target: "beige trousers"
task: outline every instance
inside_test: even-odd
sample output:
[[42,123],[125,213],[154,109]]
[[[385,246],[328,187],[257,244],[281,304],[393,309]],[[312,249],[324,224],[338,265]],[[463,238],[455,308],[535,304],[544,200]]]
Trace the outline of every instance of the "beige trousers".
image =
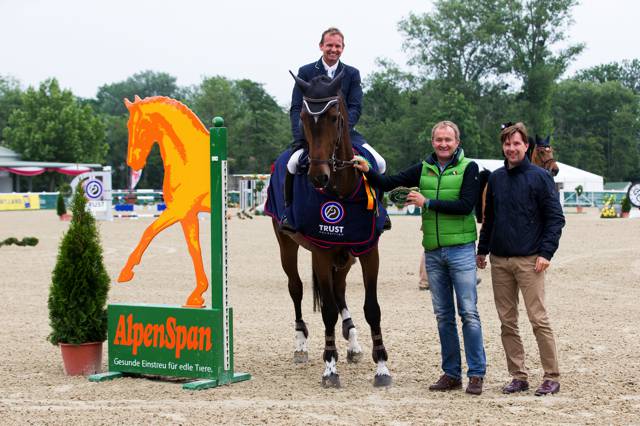
[[501,337],[506,356],[508,371],[513,378],[521,380],[527,380],[524,349],[519,333],[518,324],[518,314],[519,290],[522,295],[529,320],[532,326],[538,346],[545,379],[557,381],[560,375],[559,370],[555,340],[549,321],[544,302],[544,272],[540,273],[534,271],[537,255],[509,258],[490,255],[492,283],[496,308],[501,324]]

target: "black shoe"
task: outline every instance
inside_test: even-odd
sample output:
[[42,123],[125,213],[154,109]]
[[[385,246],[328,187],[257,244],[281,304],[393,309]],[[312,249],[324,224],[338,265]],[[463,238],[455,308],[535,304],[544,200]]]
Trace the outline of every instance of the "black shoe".
[[383,230],[391,230],[392,226],[392,224],[389,216],[387,214],[385,217],[383,228]]
[[296,230],[291,224],[288,220],[287,216],[284,216],[281,221],[280,224],[280,231],[285,232],[295,233],[297,231]]

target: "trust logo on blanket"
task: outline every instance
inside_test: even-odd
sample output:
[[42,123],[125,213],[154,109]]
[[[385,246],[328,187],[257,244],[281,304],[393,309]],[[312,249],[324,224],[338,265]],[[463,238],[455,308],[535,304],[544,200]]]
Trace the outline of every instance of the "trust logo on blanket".
[[329,225],[319,224],[319,232],[324,234],[343,235],[344,226],[336,226],[345,218],[345,208],[338,202],[332,200],[321,205],[320,212],[322,220]]
[[340,223],[343,219],[345,214],[344,207],[338,202],[332,201],[324,203],[321,207],[321,216],[323,221],[329,224],[335,224]]

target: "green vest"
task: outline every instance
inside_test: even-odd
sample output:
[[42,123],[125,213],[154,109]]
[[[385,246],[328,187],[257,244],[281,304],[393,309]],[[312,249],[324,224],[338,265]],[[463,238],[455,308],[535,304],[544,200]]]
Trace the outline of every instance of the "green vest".
[[[423,247],[427,250],[432,250],[437,248],[464,244],[476,241],[477,237],[475,218],[473,211],[464,216],[441,213],[428,209],[423,209],[422,215]],[[424,161],[419,185],[420,193],[428,199],[439,200],[455,200],[459,199],[464,172],[470,160],[464,158],[464,154],[460,151],[457,164],[448,166],[441,175],[438,165],[428,163]]]

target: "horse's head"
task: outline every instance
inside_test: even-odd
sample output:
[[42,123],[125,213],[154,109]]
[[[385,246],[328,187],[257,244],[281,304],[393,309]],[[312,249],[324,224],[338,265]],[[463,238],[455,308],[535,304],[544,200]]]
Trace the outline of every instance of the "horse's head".
[[549,172],[552,176],[556,176],[559,172],[559,168],[553,154],[553,149],[550,145],[550,135],[543,139],[536,135],[534,142],[532,137],[530,140],[531,160],[533,164],[537,165]]
[[143,101],[136,95],[133,103],[125,98],[124,102],[130,114],[128,125],[128,131],[129,137],[128,142],[127,163],[133,170],[140,170],[145,166],[147,158],[154,142],[160,141],[161,136],[158,127],[154,125],[152,119],[144,112],[141,104]]
[[347,116],[340,92],[341,82],[345,71],[341,71],[333,80],[326,76],[316,76],[308,83],[291,73],[303,94],[303,107],[301,113],[301,119],[306,139],[308,143],[310,166],[308,172],[308,177],[312,185],[317,188],[326,188],[331,176],[331,171],[335,171],[340,162],[335,156],[343,138],[348,137],[345,133]]

